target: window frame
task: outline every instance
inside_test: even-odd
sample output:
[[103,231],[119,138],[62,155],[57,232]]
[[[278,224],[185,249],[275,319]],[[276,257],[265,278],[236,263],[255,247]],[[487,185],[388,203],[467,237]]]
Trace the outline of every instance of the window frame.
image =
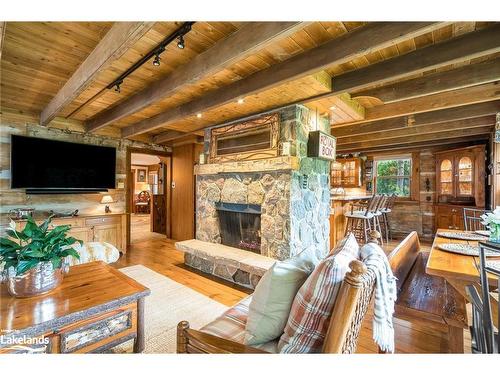
[[396,155],[387,155],[375,157],[373,159],[374,166],[373,167],[374,170],[373,175],[373,190],[374,194],[378,194],[377,190],[378,170],[378,163],[382,161],[399,160],[410,160],[410,170],[408,176],[384,176],[379,178],[385,179],[390,178],[405,179],[409,179],[409,192],[407,196],[397,196],[396,200],[403,201],[410,201],[414,200],[413,194],[414,172],[414,159],[412,154],[400,154]]

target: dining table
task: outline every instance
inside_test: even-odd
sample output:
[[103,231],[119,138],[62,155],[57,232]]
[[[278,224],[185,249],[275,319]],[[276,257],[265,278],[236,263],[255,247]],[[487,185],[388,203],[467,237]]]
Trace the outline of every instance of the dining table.
[[[478,246],[479,241],[464,240],[447,238],[439,235],[445,232],[465,232],[460,230],[438,229],[435,236],[426,267],[426,272],[431,275],[442,277],[468,301],[469,299],[465,289],[469,285],[473,285],[480,291],[479,257],[455,253],[443,250],[438,247],[441,245],[451,243],[462,244],[466,244]],[[498,302],[492,295],[491,300],[492,313],[494,321],[498,321]],[[488,284],[493,287],[498,287],[498,276],[488,273]],[[486,261],[500,261],[500,257],[488,257]],[[484,236],[485,242],[488,238]],[[466,232],[470,234],[475,232]]]

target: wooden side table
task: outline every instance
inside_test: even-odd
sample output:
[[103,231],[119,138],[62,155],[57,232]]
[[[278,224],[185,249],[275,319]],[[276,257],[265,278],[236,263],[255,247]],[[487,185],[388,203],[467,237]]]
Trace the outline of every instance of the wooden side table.
[[143,352],[145,343],[144,332],[144,298],[150,294],[150,290],[114,268],[102,262],[93,262],[71,267],[60,287],[45,295],[23,299],[10,297],[4,284],[0,290],[0,353],[24,353],[28,352],[49,353],[94,353],[103,352],[132,339],[134,340],[134,353]]

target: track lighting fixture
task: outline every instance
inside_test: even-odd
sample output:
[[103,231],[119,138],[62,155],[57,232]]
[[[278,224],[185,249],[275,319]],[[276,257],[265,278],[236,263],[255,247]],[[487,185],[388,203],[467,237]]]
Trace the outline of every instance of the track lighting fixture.
[[119,82],[118,81],[115,85],[115,89],[114,91],[118,93],[121,93],[121,89],[120,86],[123,81]]
[[185,44],[184,40],[183,35],[180,35],[178,39],[178,41],[177,45],[179,49],[183,49],[185,48]]
[[153,61],[153,65],[156,66],[160,66],[160,55],[158,52],[155,56],[154,60]]

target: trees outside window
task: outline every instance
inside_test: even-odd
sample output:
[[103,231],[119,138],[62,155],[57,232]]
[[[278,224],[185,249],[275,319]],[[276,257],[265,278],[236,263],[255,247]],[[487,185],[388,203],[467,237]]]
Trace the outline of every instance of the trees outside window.
[[390,195],[395,194],[399,197],[410,197],[411,187],[410,189],[411,181],[411,157],[402,157],[400,158],[392,158],[376,160],[375,191],[378,194],[388,194]]

